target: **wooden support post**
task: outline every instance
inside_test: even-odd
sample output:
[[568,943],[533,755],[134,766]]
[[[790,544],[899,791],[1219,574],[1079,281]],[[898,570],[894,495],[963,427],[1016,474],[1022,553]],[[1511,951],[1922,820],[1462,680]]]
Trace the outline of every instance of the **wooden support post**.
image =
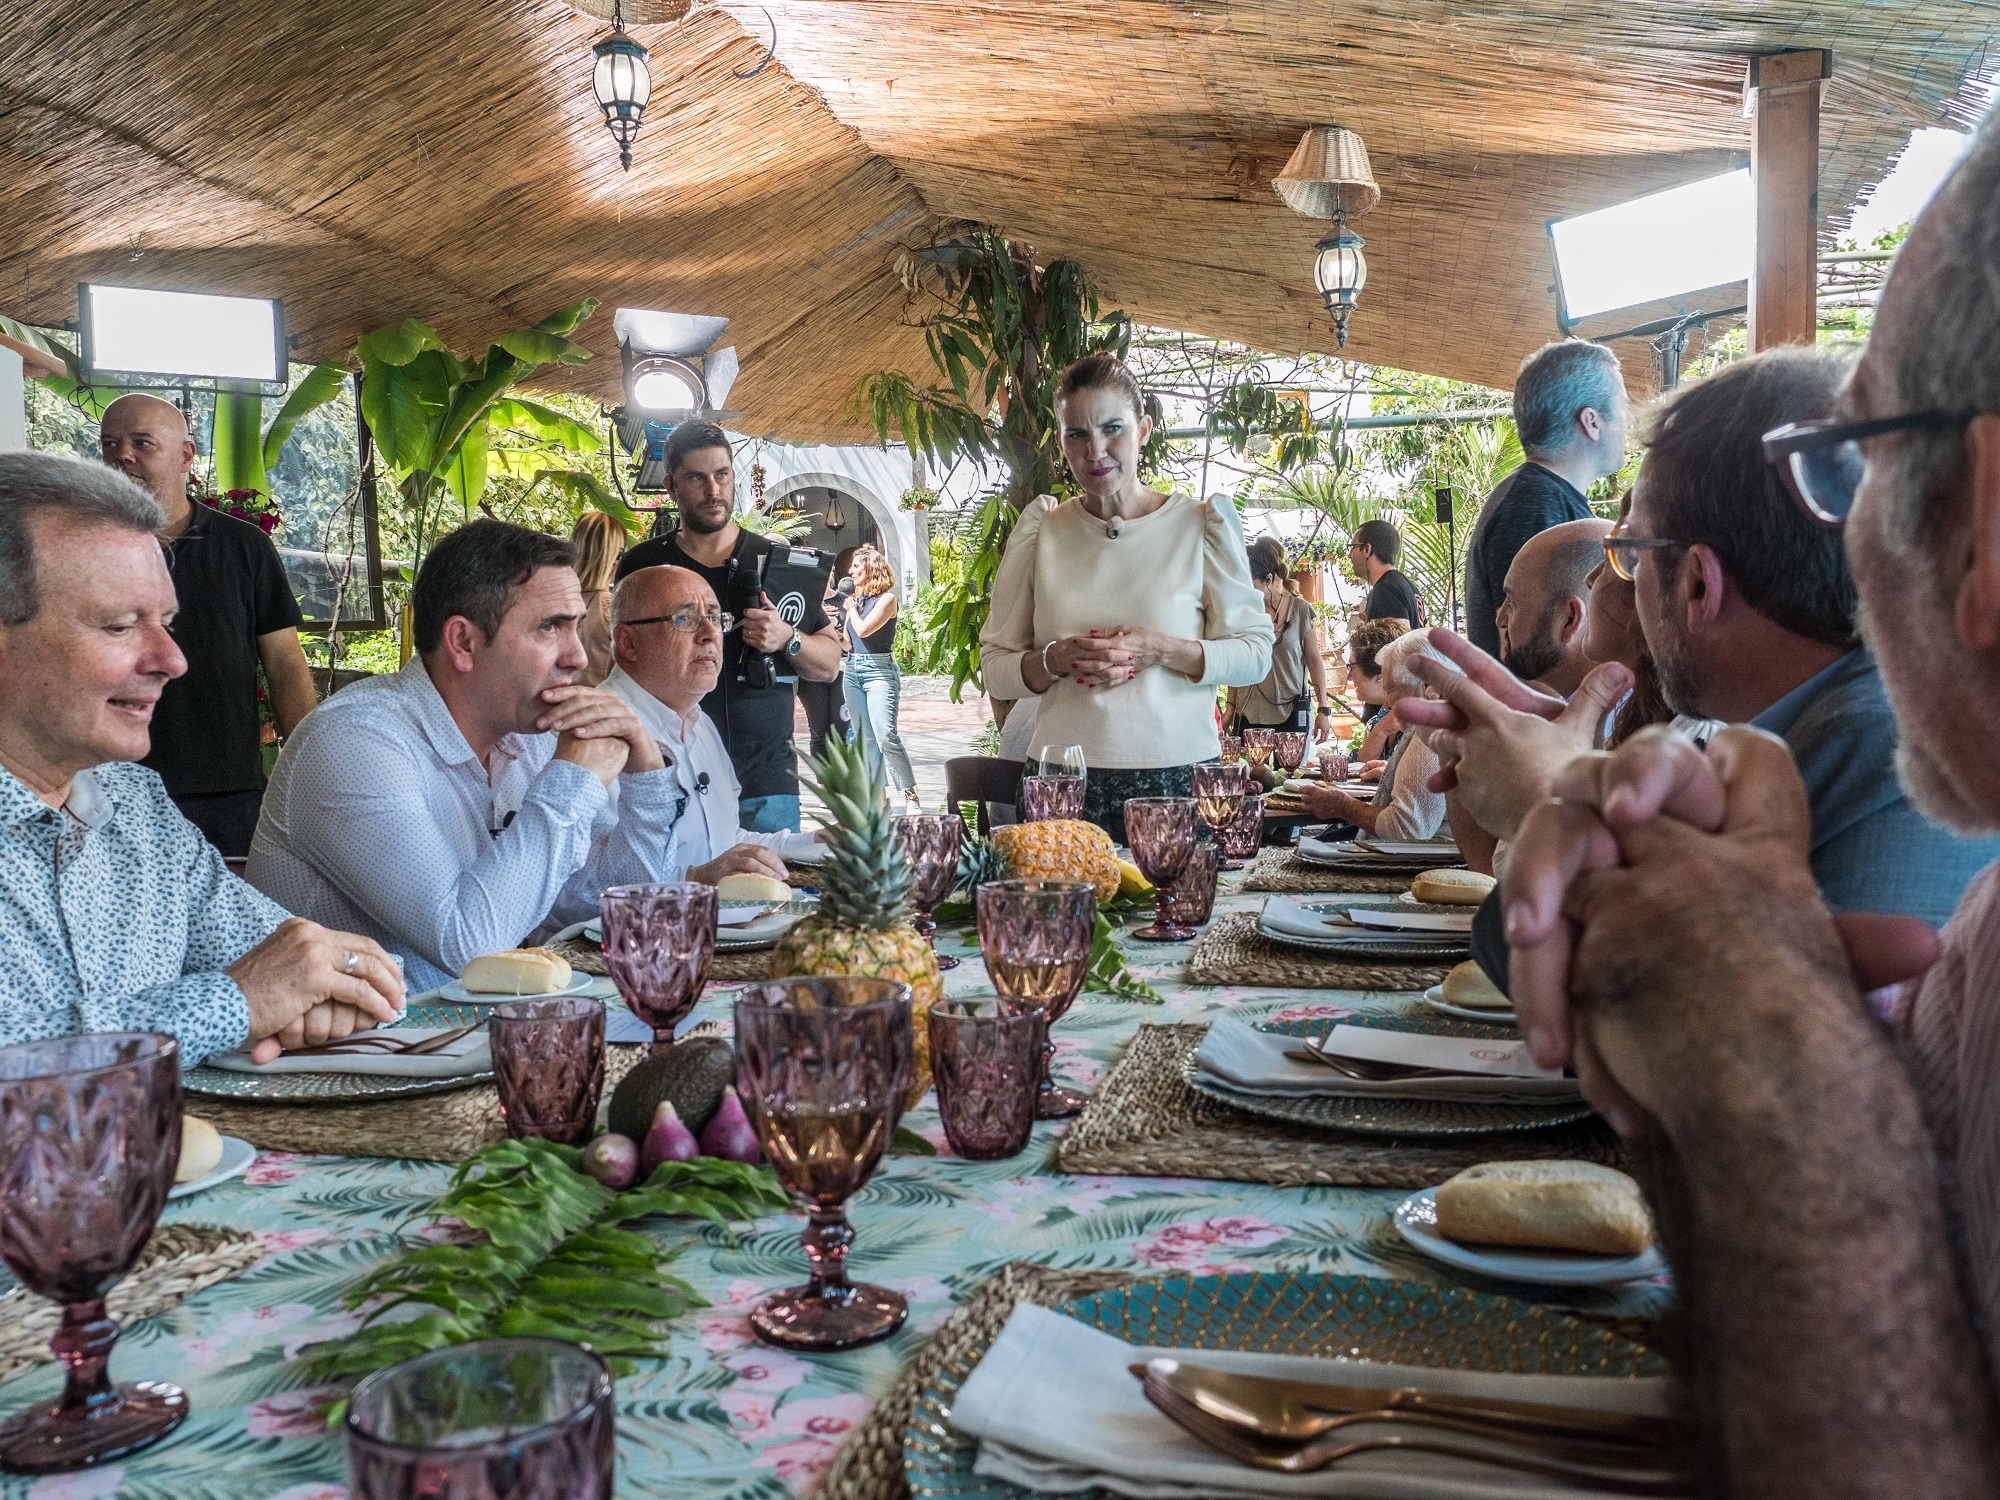
[[1812,344],[1816,339],[1817,197],[1821,85],[1831,72],[1832,52],[1820,48],[1756,55],[1749,60],[1745,89],[1745,109],[1752,122],[1752,171],[1755,196],[1756,244],[1749,293],[1750,344],[1753,352],[1788,343]]

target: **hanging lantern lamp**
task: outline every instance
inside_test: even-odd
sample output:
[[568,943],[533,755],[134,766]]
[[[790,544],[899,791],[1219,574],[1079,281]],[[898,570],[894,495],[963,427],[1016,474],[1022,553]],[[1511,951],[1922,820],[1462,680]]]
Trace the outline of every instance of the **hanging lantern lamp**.
[[1303,215],[1332,220],[1335,232],[1315,245],[1314,281],[1334,322],[1339,345],[1344,348],[1349,319],[1368,277],[1362,238],[1347,227],[1347,221],[1369,212],[1379,201],[1381,191],[1373,176],[1362,137],[1352,131],[1331,125],[1309,128],[1273,185],[1289,207]]
[[631,163],[631,145],[640,128],[650,95],[650,77],[646,65],[648,50],[624,31],[621,6],[613,4],[613,32],[592,47],[594,58],[593,91],[607,126],[618,144],[622,169],[629,170]]

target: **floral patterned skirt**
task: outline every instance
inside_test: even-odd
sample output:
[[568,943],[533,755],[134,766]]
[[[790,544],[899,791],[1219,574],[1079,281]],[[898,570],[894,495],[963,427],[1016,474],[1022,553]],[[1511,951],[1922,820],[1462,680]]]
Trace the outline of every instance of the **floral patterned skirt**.
[[1130,769],[1088,769],[1084,817],[1107,831],[1116,844],[1126,845],[1123,808],[1127,798],[1168,797],[1187,797],[1191,795],[1191,766]]

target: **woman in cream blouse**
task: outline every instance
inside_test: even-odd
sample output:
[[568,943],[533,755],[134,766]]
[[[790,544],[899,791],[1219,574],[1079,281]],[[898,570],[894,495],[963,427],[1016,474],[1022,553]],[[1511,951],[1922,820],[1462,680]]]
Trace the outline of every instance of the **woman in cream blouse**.
[[1123,803],[1129,797],[1189,795],[1191,765],[1219,757],[1215,689],[1261,683],[1268,671],[1274,632],[1261,594],[1251,582],[1241,521],[1226,499],[1205,500],[1151,489],[1138,482],[1138,457],[1152,430],[1137,383],[1116,357],[1099,353],[1075,362],[1060,377],[1055,404],[1064,456],[1082,494],[1060,503],[1045,495],[1026,507],[1015,526],[996,577],[980,657],[988,691],[1003,700],[1039,695],[1038,746],[1082,745],[1088,769],[1086,816],[1124,842]]

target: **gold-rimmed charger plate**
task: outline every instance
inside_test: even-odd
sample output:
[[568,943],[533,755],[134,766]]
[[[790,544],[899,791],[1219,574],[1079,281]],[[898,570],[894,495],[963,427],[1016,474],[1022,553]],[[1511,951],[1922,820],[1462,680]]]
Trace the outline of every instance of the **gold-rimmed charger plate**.
[[[183,1089],[190,1095],[260,1103],[310,1105],[366,1102],[454,1091],[494,1080],[492,1070],[444,1078],[415,1078],[345,1073],[247,1074],[203,1065],[185,1071]],[[411,1007],[399,1026],[428,1028],[483,1025],[490,1016],[490,1005],[433,1004]]]
[[[1138,1348],[1234,1350],[1513,1373],[1631,1378],[1669,1373],[1665,1360],[1645,1345],[1555,1309],[1465,1289],[1358,1276],[1322,1274],[1243,1273],[1140,1283],[1075,1299],[1059,1310]],[[911,1493],[920,1500],[1042,1500],[1034,1493],[972,1472],[978,1443],[951,1426],[951,1407],[962,1384],[991,1345],[988,1339],[959,1350],[918,1398],[905,1434],[904,1461]]]

